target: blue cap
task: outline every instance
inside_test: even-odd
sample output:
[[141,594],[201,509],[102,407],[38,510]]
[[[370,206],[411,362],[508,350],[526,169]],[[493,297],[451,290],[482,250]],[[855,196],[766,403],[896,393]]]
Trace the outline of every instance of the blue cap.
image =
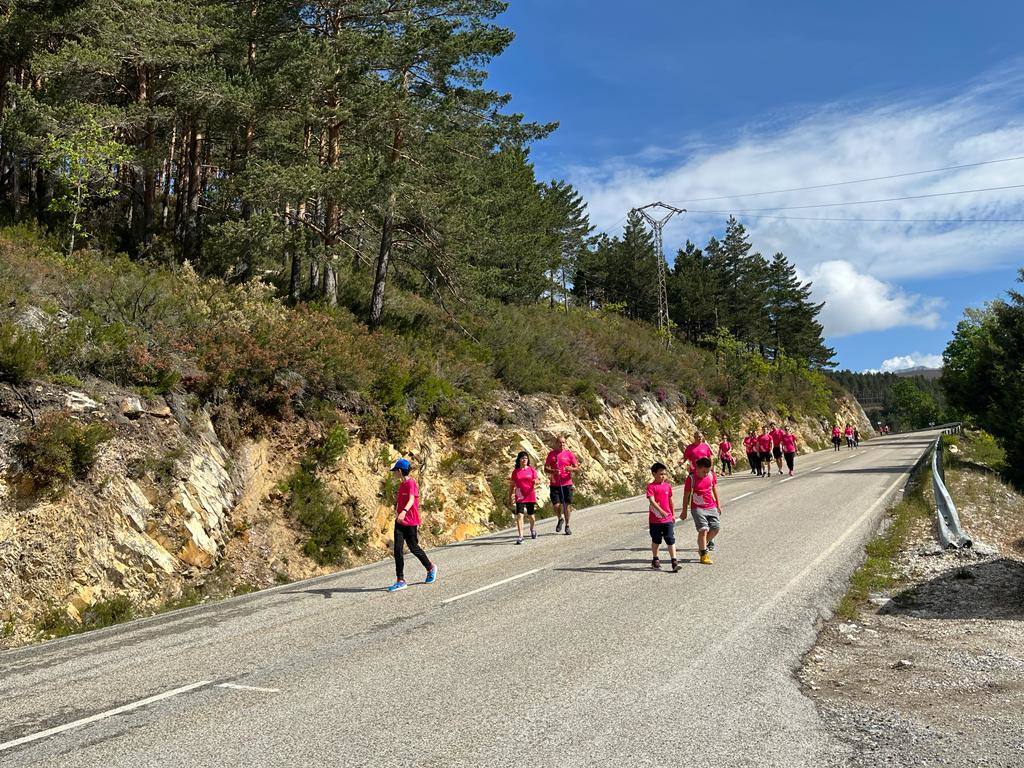
[[410,463],[406,458],[401,458],[392,466],[391,470],[400,470],[404,473],[409,471],[411,467]]

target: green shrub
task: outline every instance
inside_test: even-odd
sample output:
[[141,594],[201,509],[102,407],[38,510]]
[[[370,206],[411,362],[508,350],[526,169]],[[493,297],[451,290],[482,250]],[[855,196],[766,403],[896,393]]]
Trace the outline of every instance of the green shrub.
[[368,540],[366,534],[357,530],[352,518],[355,506],[353,501],[346,510],[338,504],[324,482],[312,471],[307,468],[299,467],[282,485],[289,496],[287,505],[288,513],[308,530],[310,537],[303,548],[304,553],[322,565],[343,565],[347,563],[352,552],[360,553]]
[[339,423],[329,427],[323,438],[316,443],[310,450],[308,457],[316,466],[327,467],[336,463],[348,447],[350,437],[346,428]]
[[44,357],[43,348],[38,335],[35,331],[25,331],[12,322],[0,322],[0,381],[7,381],[15,384],[19,384],[41,372],[44,366]]
[[55,491],[73,480],[84,478],[95,461],[99,446],[114,435],[111,428],[104,424],[82,424],[63,412],[55,412],[43,416],[32,426],[15,450],[25,470],[37,488]]
[[63,607],[52,606],[43,612],[36,624],[37,631],[44,636],[61,637],[111,626],[129,621],[135,617],[135,607],[127,596],[119,595],[108,599],[98,601],[81,612],[81,623],[74,622]]

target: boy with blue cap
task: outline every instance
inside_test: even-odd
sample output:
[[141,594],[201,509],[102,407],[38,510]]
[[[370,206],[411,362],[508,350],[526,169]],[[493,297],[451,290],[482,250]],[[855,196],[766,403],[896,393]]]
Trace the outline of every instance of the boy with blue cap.
[[437,570],[418,543],[418,527],[420,523],[419,508],[419,493],[417,481],[410,476],[411,466],[407,459],[401,458],[391,468],[392,475],[399,481],[396,506],[396,520],[394,530],[394,554],[397,581],[387,589],[388,593],[406,589],[407,584],[404,578],[404,548],[407,543],[410,551],[421,563],[427,571],[425,583],[433,583],[437,577]]

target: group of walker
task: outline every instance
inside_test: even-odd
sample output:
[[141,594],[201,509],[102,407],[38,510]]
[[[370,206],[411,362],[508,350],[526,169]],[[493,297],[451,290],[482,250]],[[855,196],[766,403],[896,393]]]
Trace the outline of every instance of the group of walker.
[[[712,564],[710,554],[715,548],[715,539],[721,529],[722,506],[718,491],[717,476],[713,469],[714,451],[699,431],[684,452],[686,477],[683,490],[683,501],[678,520],[691,516],[695,525],[700,564]],[[418,542],[420,496],[417,482],[411,475],[411,463],[402,457],[390,469],[398,484],[394,535],[395,583],[386,590],[392,592],[407,588],[404,571],[404,550],[406,546],[427,571],[425,583],[434,583],[439,573]],[[651,468],[652,481],[646,488],[653,569],[661,569],[660,550],[663,543],[667,548],[672,572],[679,571],[674,528],[676,513],[667,465],[657,461]],[[574,497],[573,475],[581,469],[578,459],[566,446],[565,438],[559,435],[553,442],[542,467],[549,480],[550,499],[557,518],[555,532],[568,536],[573,533],[570,526]],[[743,441],[752,474],[770,476],[773,456],[781,475],[783,456],[793,475],[796,438],[785,426],[778,428],[772,424],[763,427],[759,436],[752,429]],[[536,539],[537,486],[540,475],[532,465],[529,453],[520,450],[508,482],[509,502],[514,506],[517,532],[516,546],[524,543],[524,524],[529,524],[529,539]],[[736,464],[729,434],[724,434],[716,452],[723,471],[731,476]]]
[[848,449],[852,450],[859,447],[860,436],[858,428],[851,423],[847,423],[843,429],[838,423],[832,427],[831,434],[833,449],[836,452],[840,451],[844,436]]

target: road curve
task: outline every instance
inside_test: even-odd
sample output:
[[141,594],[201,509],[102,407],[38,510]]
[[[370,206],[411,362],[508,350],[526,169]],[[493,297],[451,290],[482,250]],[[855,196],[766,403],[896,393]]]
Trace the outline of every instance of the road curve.
[[[554,520],[539,523],[541,538],[515,547],[512,533],[494,534],[436,550],[441,580],[391,595],[380,590],[394,578],[391,561],[0,655],[0,765],[112,768],[123,766],[516,766],[809,766],[844,765],[848,747],[829,738],[790,674],[814,639],[816,620],[834,605],[886,505],[935,435],[918,433],[873,440],[858,450],[799,457],[795,479],[723,478],[723,529],[713,567],[697,564],[691,522],[676,524],[685,565],[679,574],[650,571],[645,502],[636,498],[579,511],[573,520],[574,536],[553,535]],[[406,572],[418,579],[420,566],[412,560]]]

